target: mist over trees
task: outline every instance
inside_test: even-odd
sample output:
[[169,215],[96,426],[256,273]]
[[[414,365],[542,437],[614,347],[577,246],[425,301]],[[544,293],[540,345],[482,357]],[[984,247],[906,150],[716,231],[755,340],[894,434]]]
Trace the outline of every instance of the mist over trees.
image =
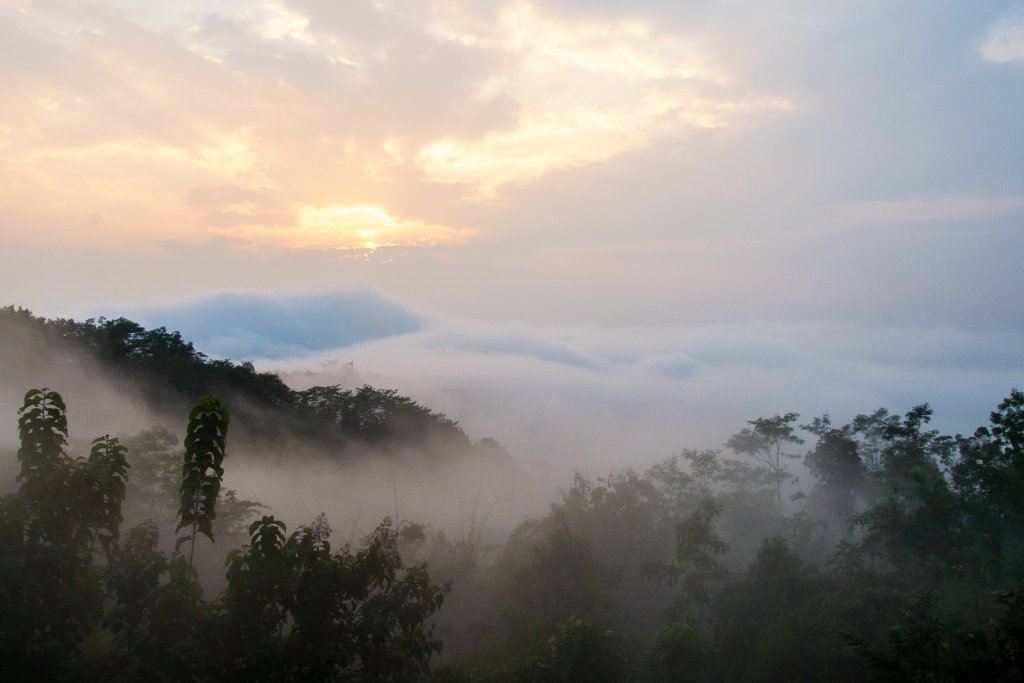
[[400,450],[409,446],[432,458],[494,451],[490,443],[474,444],[456,422],[392,390],[366,386],[344,389],[338,386],[317,386],[294,392],[275,373],[257,372],[243,364],[209,358],[175,332],[160,328],[149,330],[125,318],[76,320],[40,318],[25,309],[8,306],[0,309],[0,338],[6,340],[0,359],[4,367],[46,368],[41,374],[59,381],[73,369],[96,367],[96,384],[100,377],[116,381],[123,392],[168,423],[187,411],[199,395],[215,395],[232,404],[233,419],[243,430],[247,438],[288,448],[315,446],[318,451],[330,450],[338,459],[354,459],[364,451]]
[[577,473],[542,515],[521,521],[507,538],[485,541],[489,501],[473,500],[459,530],[433,528],[417,519],[386,518],[361,538],[339,539],[347,519],[281,520],[247,494],[221,485],[235,458],[236,429],[275,443],[279,459],[299,470],[306,464],[294,449],[321,447],[340,468],[370,451],[399,460],[414,448],[436,465],[480,460],[508,469],[510,457],[491,439],[471,440],[456,422],[390,389],[319,387],[293,392],[277,376],[206,358],[176,333],[145,329],[128,320],[50,321],[12,307],[0,310],[3,363],[69,365],[92,363],[125,382],[126,391],[168,420],[129,435],[102,436],[79,448],[68,430],[68,406],[58,388],[28,390],[16,415],[18,444],[1,455],[14,464],[0,511],[0,676],[3,680],[544,681],[1013,681],[1024,673],[1024,394],[1014,388],[973,434],[950,436],[931,428],[932,410],[924,403],[901,414],[873,408],[840,425],[827,414],[754,417],[714,449],[681,449],[644,470],[620,469],[595,478]]

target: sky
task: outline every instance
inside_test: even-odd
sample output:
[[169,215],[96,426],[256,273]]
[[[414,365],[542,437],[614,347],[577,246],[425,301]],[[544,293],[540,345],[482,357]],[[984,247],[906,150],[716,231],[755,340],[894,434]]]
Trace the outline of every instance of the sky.
[[[42,315],[120,315],[181,330],[212,356],[255,359],[267,370],[345,358],[378,379],[431,398],[471,429],[495,432],[530,453],[571,448],[545,426],[553,419],[626,420],[615,431],[649,435],[652,452],[688,438],[713,442],[712,429],[795,408],[849,416],[884,404],[898,411],[929,400],[954,430],[979,425],[1024,372],[1024,2],[653,0],[376,0],[0,1],[0,303],[25,306]],[[609,441],[605,429],[571,447],[584,451]]]

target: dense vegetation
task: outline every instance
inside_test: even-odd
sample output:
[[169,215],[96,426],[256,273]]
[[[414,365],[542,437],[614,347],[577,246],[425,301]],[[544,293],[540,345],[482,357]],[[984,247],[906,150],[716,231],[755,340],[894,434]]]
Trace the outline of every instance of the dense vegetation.
[[[86,458],[69,455],[65,405],[53,390],[31,390],[19,414],[18,488],[0,503],[0,679],[135,680],[734,681],[1014,681],[1024,676],[1024,394],[1014,389],[973,435],[949,437],[929,428],[931,410],[924,404],[899,415],[880,408],[839,426],[827,414],[805,421],[792,412],[752,420],[716,450],[684,450],[644,471],[622,470],[594,480],[578,474],[545,516],[523,522],[502,545],[489,551],[475,529],[454,540],[415,521],[386,520],[360,543],[332,547],[329,523],[323,515],[289,534],[283,522],[261,513],[261,506],[221,489],[228,419],[223,403],[206,397],[191,410],[184,443],[160,426],[129,437],[95,439]],[[169,343],[142,342],[151,332],[137,329],[128,347],[189,350],[192,378],[179,386],[209,389],[215,384],[250,407],[274,394],[288,419],[318,425],[317,438],[374,440],[386,450],[412,433],[388,412],[363,415],[350,404],[361,390],[411,405],[396,393],[328,387],[293,393],[273,378],[200,356],[176,334],[154,331]],[[108,322],[43,321],[8,308],[3,314],[54,329],[55,345],[101,334]],[[197,568],[214,534],[239,546],[226,555],[218,590],[202,586]],[[156,351],[121,354],[148,360],[110,362],[157,379],[166,359]],[[457,430],[455,423],[413,404],[419,417]],[[161,545],[160,534],[178,539],[173,548]],[[104,350],[124,344],[90,341]]]
[[332,680],[407,681],[424,676],[430,656],[441,648],[425,620],[442,605],[444,590],[432,582],[423,565],[404,567],[390,520],[386,520],[357,548],[344,547],[332,552],[329,527],[322,517],[288,535],[284,523],[267,515],[249,525],[249,542],[227,557],[227,586],[219,597],[206,601],[192,561],[199,536],[213,537],[229,413],[216,399],[204,398],[191,410],[182,457],[177,531],[182,532],[171,555],[157,550],[158,526],[149,519],[121,534],[122,506],[127,490],[127,449],[114,437],[95,438],[89,457],[71,457],[66,451],[68,433],[64,402],[56,391],[30,389],[20,412],[19,489],[0,503],[0,537],[4,550],[0,571],[0,658],[4,680]]
[[[1024,393],[1015,390],[993,411],[990,424],[969,437],[947,437],[926,428],[932,412],[922,404],[900,417],[881,409],[838,427],[825,415],[801,427],[816,440],[803,459],[815,482],[809,489],[797,490],[786,464],[797,458],[799,416],[792,414],[756,419],[726,442],[737,458],[724,458],[722,450],[686,450],[640,474],[628,469],[594,481],[578,476],[546,517],[523,524],[503,550],[494,568],[476,576],[504,600],[490,616],[493,638],[478,642],[446,671],[454,680],[851,681],[1019,681],[1024,671],[1024,545]],[[784,504],[780,490],[795,491]]]

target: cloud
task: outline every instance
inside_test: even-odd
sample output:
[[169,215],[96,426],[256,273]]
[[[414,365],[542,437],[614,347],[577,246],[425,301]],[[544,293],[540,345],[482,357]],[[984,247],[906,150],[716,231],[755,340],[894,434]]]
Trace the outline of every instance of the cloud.
[[[327,206],[306,205],[275,210],[269,207],[264,193],[243,188],[218,188],[214,192],[223,198],[206,214],[205,221],[220,234],[258,246],[273,246],[288,249],[315,249],[372,251],[384,247],[415,247],[462,244],[476,231],[396,218],[381,206],[371,205],[346,206],[334,204]],[[207,199],[211,193],[204,190],[200,195]]]
[[272,358],[303,356],[316,351],[359,343],[369,340],[413,332],[422,326],[422,316],[370,289],[309,294],[274,295],[250,293],[224,293],[171,306],[142,308],[129,312],[128,316],[148,327],[162,326],[179,331],[200,350],[215,357],[242,359],[255,357]]
[[[901,3],[759,3],[543,0],[538,2],[251,0],[153,2],[120,0],[116,3],[8,3],[0,9],[0,79],[7,95],[0,111],[0,287],[13,302],[73,315],[102,301],[111,307],[219,291],[349,287],[365,282],[418,307],[477,319],[657,326],[745,320],[832,320],[867,326],[1017,329],[1021,318],[1008,293],[1022,290],[1021,165],[1017,158],[1022,98],[1015,69],[995,68],[977,52],[994,27],[992,9],[967,3],[940,13]],[[667,348],[646,362],[688,376],[691,354]]]
[[506,54],[506,69],[492,73],[483,86],[486,91],[505,91],[522,104],[516,125],[470,142],[451,135],[420,148],[414,162],[431,180],[469,185],[484,195],[494,195],[503,184],[533,181],[552,170],[601,162],[664,138],[685,136],[697,129],[724,127],[765,111],[790,111],[794,105],[781,96],[750,95],[734,87],[703,41],[694,35],[662,30],[647,21],[614,19],[570,18],[545,13],[541,6],[525,2],[507,2],[488,31],[444,25],[436,29],[442,37]]
[[262,226],[270,228],[287,226],[295,222],[295,213],[288,205],[286,199],[280,191],[266,188],[247,188],[234,185],[224,185],[210,186],[195,186],[186,193],[186,202],[204,213],[202,221],[211,226],[222,228],[230,228],[238,226]]
[[950,196],[877,201],[864,201],[837,205],[830,208],[829,229],[838,230],[915,223],[936,223],[974,221],[1016,213],[1024,207],[1024,196],[990,197],[966,196]]
[[307,205],[299,208],[299,228],[295,234],[288,234],[289,242],[287,246],[293,248],[376,249],[382,247],[452,244],[463,243],[473,231],[398,219],[379,206],[366,205],[352,206],[331,205],[327,206],[315,206]]
[[[116,8],[43,4],[3,12],[12,20],[0,27],[0,72],[12,104],[0,113],[4,157],[0,166],[0,198],[12,224],[41,212],[51,214],[52,229],[36,232],[33,238],[79,242],[97,239],[88,216],[105,215],[103,238],[121,245],[156,239],[200,239],[230,227],[260,226],[247,236],[251,245],[275,247],[295,243],[335,246],[338,240],[289,237],[267,227],[301,231],[301,212],[331,212],[334,207],[374,207],[383,219],[373,229],[389,229],[388,243],[426,245],[463,239],[469,232],[445,226],[442,221],[417,219],[402,203],[402,189],[379,189],[401,158],[389,127],[407,136],[427,119],[426,101],[398,103],[383,100],[374,89],[408,93],[411,82],[425,94],[443,73],[449,80],[459,68],[471,75],[486,65],[461,53],[426,67],[436,70],[381,82],[362,79],[344,60],[336,63],[329,38],[311,45],[299,28],[303,23],[285,8],[252,2],[232,2],[213,7],[182,3],[177,12],[125,3]],[[196,188],[229,186],[253,194],[275,195],[272,211],[247,203],[199,207],[189,200]],[[397,54],[391,63],[420,64],[415,54]],[[437,131],[454,129],[440,116]],[[355,242],[342,236],[342,247]]]
[[440,329],[424,337],[423,344],[425,348],[443,353],[449,350],[492,356],[526,357],[553,364],[573,367],[594,369],[606,365],[603,359],[575,348],[571,345],[559,340],[546,338],[526,330],[520,331],[509,331],[497,334],[478,331],[451,329]]
[[[471,438],[494,437],[507,447],[526,472],[542,474],[545,487],[563,486],[574,468],[600,475],[613,468],[644,468],[685,448],[717,448],[750,419],[792,411],[801,412],[802,422],[828,412],[839,425],[882,406],[900,414],[926,401],[935,409],[935,427],[947,433],[972,433],[1014,386],[1024,388],[1024,330],[990,332],[939,327],[885,327],[828,322],[802,323],[743,322],[653,327],[589,325],[547,326],[469,322],[423,313],[368,290],[295,294],[222,294],[164,307],[121,311],[146,325],[181,329],[204,353],[255,359],[260,370],[283,370],[298,389],[316,383],[367,383],[393,389],[460,422]],[[394,469],[382,463],[379,470],[359,479],[347,472],[342,481],[310,464],[323,492],[336,483],[369,511],[382,515],[379,491],[387,490],[390,503]],[[414,518],[413,500],[425,491],[473,491],[478,473],[462,471],[447,484],[422,485],[428,474],[405,472],[397,482]],[[278,505],[288,488],[279,484],[291,477],[258,480],[258,467],[240,462],[233,476],[246,494]],[[84,381],[76,394],[89,415],[114,416],[96,424],[119,426],[131,414],[117,401],[89,401]],[[485,491],[508,497],[507,482],[487,480]],[[12,386],[30,385],[26,368],[13,368]],[[341,372],[334,360],[354,362],[354,372]],[[311,511],[281,507],[291,519]],[[519,508],[523,501],[506,499],[502,504]],[[10,412],[17,397],[4,397]],[[549,497],[534,501],[541,509]]]
[[[1013,386],[1024,386],[1024,334],[1019,331],[982,333],[943,328],[877,328],[835,323],[739,323],[655,328],[559,327],[472,323],[427,316],[420,328],[399,336],[383,336],[293,359],[257,360],[258,368],[303,372],[290,376],[304,387],[318,381],[363,383],[395,389],[459,421],[473,438],[492,436],[508,446],[522,463],[539,462],[566,472],[577,466],[595,473],[611,467],[644,467],[685,447],[717,447],[751,418],[796,410],[807,420],[827,412],[840,422],[882,406],[900,413],[927,401],[935,408],[937,427],[948,432],[972,432]],[[332,360],[353,361],[356,375],[338,378]]]
[[1004,20],[994,27],[980,49],[982,56],[989,61],[1005,63],[1024,63],[1024,20]]
[[[514,0],[489,7],[461,2],[404,3],[226,0],[213,5],[190,1],[157,7],[131,0],[113,6],[37,3],[5,8],[0,34],[0,73],[9,105],[0,112],[0,199],[10,222],[27,221],[42,211],[51,227],[23,238],[46,242],[105,240],[120,247],[156,239],[202,240],[231,228],[252,246],[361,247],[347,229],[328,229],[323,238],[304,228],[303,215],[378,212],[383,218],[371,228],[388,236],[363,242],[424,246],[462,243],[481,228],[457,217],[461,197],[490,197],[510,183],[532,183],[554,169],[587,167],[672,136],[685,138],[694,131],[744,125],[762,114],[791,108],[789,100],[738,81],[705,39],[648,21],[557,14],[541,4]],[[197,188],[227,187],[275,195],[275,209],[239,203],[200,208],[188,199]],[[423,209],[434,197],[448,198],[443,210]],[[90,217],[103,216],[105,229],[98,239]]]

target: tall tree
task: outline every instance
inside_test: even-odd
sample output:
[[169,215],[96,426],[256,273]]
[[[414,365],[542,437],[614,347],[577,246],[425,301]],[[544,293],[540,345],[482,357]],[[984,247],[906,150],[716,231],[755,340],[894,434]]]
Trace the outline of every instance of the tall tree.
[[677,526],[675,550],[671,561],[667,563],[654,563],[650,566],[656,575],[672,584],[680,583],[682,591],[677,604],[683,611],[696,606],[700,627],[706,628],[705,613],[712,600],[716,587],[727,580],[729,573],[717,557],[727,552],[730,548],[719,536],[714,526],[716,517],[722,512],[723,506],[713,499],[707,498],[697,504],[696,509]]
[[833,427],[829,415],[813,419],[811,424],[801,427],[819,438],[814,449],[806,455],[804,461],[811,473],[818,480],[817,495],[811,494],[823,505],[826,518],[837,523],[844,531],[843,536],[849,541],[849,520],[856,513],[855,498],[864,481],[866,471],[859,452],[858,444],[853,437],[853,427],[849,425],[839,428]]
[[102,617],[104,595],[103,576],[93,557],[98,552],[110,553],[118,537],[127,471],[124,447],[108,435],[94,440],[89,458],[73,457],[65,452],[68,437],[66,407],[60,394],[47,388],[27,391],[18,421],[21,443],[18,453],[21,486],[17,492],[4,497],[0,506],[0,614],[0,663],[13,679],[61,680],[70,676],[80,652],[76,647]]
[[804,440],[795,434],[795,423],[800,414],[791,412],[784,415],[776,415],[770,418],[759,418],[748,422],[750,426],[733,435],[725,444],[736,453],[749,456],[764,470],[768,481],[774,490],[780,524],[784,518],[781,490],[783,484],[791,474],[785,467],[786,461],[799,457],[786,451],[788,446],[804,444]]
[[190,528],[190,534],[179,539],[179,544],[190,541],[189,564],[193,564],[196,536],[200,532],[213,541],[213,523],[216,513],[216,505],[224,472],[222,465],[225,454],[225,442],[229,419],[228,410],[215,398],[209,396],[201,399],[190,412],[186,438],[180,497],[178,530]]
[[957,436],[957,458],[950,466],[950,477],[972,528],[971,536],[977,544],[972,563],[974,571],[981,577],[992,578],[1005,569],[1017,575],[1024,566],[1024,393],[1014,388],[990,416],[990,427],[979,427],[971,437]]

